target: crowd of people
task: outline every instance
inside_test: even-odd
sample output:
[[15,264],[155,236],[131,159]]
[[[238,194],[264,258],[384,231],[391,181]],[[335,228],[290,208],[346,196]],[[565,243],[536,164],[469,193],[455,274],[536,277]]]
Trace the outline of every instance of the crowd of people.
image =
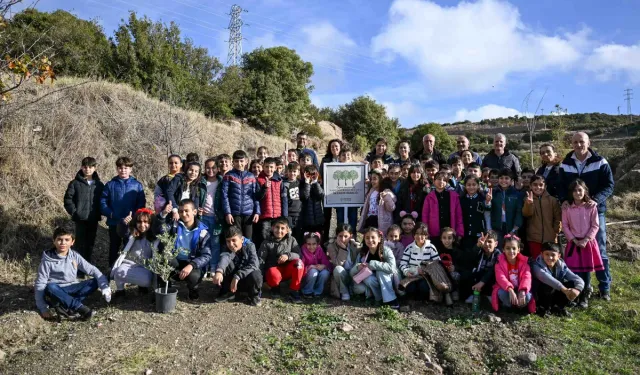
[[[504,307],[531,313],[569,315],[568,307],[587,308],[591,294],[609,301],[611,278],[606,250],[605,200],[613,193],[613,176],[607,160],[591,149],[587,133],[575,133],[572,139],[573,150],[562,159],[552,143],[540,146],[542,164],[538,170],[522,168],[516,155],[506,149],[507,139],[502,133],[495,136],[492,150],[483,157],[469,148],[469,141],[464,135],[457,138],[457,151],[447,157],[435,147],[438,140],[431,134],[424,136],[422,149],[412,154],[409,141],[398,142],[395,157],[389,152],[387,141],[380,137],[364,161],[370,165],[365,202],[361,208],[323,208],[322,174],[325,163],[354,163],[349,145],[338,139],[331,140],[320,163],[314,150],[307,148],[307,134],[298,133],[296,148],[274,158],[266,147],[259,147],[253,160],[243,149],[203,160],[195,153],[168,156],[167,173],[157,181],[152,201],[147,199],[142,184],[132,176],[134,164],[128,156],[116,160],[117,175],[105,184],[99,179],[96,160],[87,156],[65,194],[64,205],[76,226],[64,225],[55,229],[52,248],[44,252],[35,284],[36,306],[45,319],[56,314],[90,319],[96,312],[82,303],[89,294],[99,289],[107,301],[112,301],[111,280],[115,281],[114,303],[126,297],[126,284],[146,293],[158,283],[186,282],[189,300],[198,300],[203,281],[219,285],[216,303],[243,298],[251,305],[259,306],[265,282],[271,295],[279,295],[281,282],[288,281],[288,297],[294,304],[328,295],[346,301],[361,295],[371,305],[386,305],[396,309],[406,300],[428,300],[449,305],[462,301],[472,304],[487,298],[495,312]],[[109,234],[109,271],[104,273],[90,263],[99,221],[105,216]],[[172,251],[170,280],[162,280],[149,269],[149,260],[162,251]],[[175,236],[174,248],[167,248],[157,237],[165,232]],[[590,273],[595,272],[600,293],[592,291]],[[330,221],[335,212],[337,226],[331,231]],[[568,243],[562,250],[560,236]]]

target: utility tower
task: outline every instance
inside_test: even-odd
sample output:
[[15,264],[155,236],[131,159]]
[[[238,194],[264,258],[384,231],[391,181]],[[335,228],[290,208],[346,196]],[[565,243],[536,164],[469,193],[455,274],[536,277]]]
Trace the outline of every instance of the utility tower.
[[624,97],[627,102],[627,113],[629,117],[629,123],[633,123],[633,118],[631,106],[631,99],[633,99],[632,94],[633,96],[633,89],[628,88],[623,91],[625,92]]
[[242,53],[242,28],[243,22],[241,19],[241,14],[244,10],[238,5],[234,4],[231,8],[231,13],[229,14],[231,17],[228,29],[230,30],[228,44],[229,42],[228,53],[227,66],[236,66],[240,64]]

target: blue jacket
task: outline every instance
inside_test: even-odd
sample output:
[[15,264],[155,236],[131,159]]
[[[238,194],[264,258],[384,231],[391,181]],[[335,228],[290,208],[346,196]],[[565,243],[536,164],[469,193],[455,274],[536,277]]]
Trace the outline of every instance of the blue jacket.
[[100,200],[101,212],[107,219],[107,225],[117,225],[120,220],[128,216],[130,212],[134,212],[138,209],[145,207],[146,203],[144,190],[142,184],[132,176],[125,180],[115,175],[105,186]]
[[579,178],[584,181],[589,191],[589,195],[598,204],[598,213],[604,213],[606,209],[606,199],[613,194],[614,186],[614,180],[612,170],[606,159],[591,149],[588,149],[592,156],[586,160],[582,171],[578,170],[575,161],[572,157],[573,151],[567,154],[560,166],[558,194],[560,201],[566,201],[568,196],[567,188],[573,181]]
[[536,282],[547,285],[555,290],[561,290],[566,282],[574,282],[574,288],[580,291],[584,290],[584,281],[570,270],[562,259],[558,260],[553,270],[549,269],[544,261],[543,256],[540,255],[533,261],[531,269]]
[[256,177],[250,172],[233,169],[223,177],[222,186],[222,206],[224,215],[230,214],[236,216],[250,216],[256,214],[261,215],[260,206],[258,198],[259,188]]
[[[189,257],[189,263],[195,268],[202,269],[204,270],[209,264],[211,258],[210,235],[207,226],[199,220],[196,219],[196,227],[193,234],[189,248],[190,252]],[[170,226],[165,224],[165,219],[161,215],[157,215],[153,229],[155,234],[162,234],[168,231],[171,236],[176,236],[176,242],[185,229],[184,223],[180,221],[173,222]]]
[[502,204],[505,203],[506,221],[506,228],[508,233],[515,227],[522,228],[523,224],[522,207],[523,209],[524,202],[522,194],[516,190],[513,186],[510,186],[505,192],[499,187],[493,188],[493,198],[491,202],[491,224],[492,228],[499,231],[501,230],[502,216]]

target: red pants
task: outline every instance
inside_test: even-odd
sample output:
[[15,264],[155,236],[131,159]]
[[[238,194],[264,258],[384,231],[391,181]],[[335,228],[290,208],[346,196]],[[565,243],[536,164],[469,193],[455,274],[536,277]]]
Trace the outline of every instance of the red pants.
[[266,270],[266,283],[272,288],[278,287],[281,281],[291,279],[290,289],[294,291],[299,291],[301,286],[301,281],[304,274],[304,265],[300,259],[291,260],[277,266],[271,267]]
[[535,261],[540,254],[541,256],[542,250],[542,243],[532,242],[533,241],[528,241],[528,247],[531,260],[532,259]]

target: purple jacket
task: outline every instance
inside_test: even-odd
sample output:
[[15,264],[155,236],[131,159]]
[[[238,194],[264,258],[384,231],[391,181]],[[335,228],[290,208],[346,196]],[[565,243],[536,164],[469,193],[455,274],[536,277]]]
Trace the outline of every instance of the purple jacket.
[[317,247],[315,252],[311,253],[307,248],[306,244],[301,247],[301,257],[303,262],[305,266],[305,270],[308,270],[308,267],[312,265],[324,265],[328,271],[332,271],[332,265],[324,250],[321,246]]

